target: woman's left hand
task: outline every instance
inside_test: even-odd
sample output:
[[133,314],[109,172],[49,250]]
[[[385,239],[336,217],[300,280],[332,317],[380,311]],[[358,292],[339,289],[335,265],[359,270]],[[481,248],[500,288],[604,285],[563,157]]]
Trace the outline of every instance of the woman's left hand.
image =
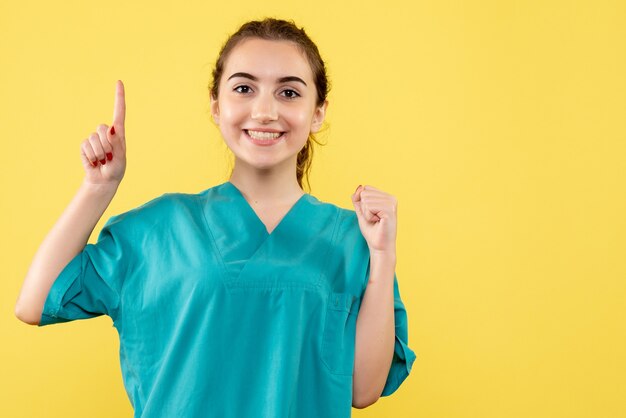
[[352,200],[358,220],[359,225],[361,232],[367,243],[371,253],[373,252],[384,254],[395,255],[396,247],[397,221],[397,199],[393,196],[371,186],[366,185],[364,186],[359,186],[352,196]]

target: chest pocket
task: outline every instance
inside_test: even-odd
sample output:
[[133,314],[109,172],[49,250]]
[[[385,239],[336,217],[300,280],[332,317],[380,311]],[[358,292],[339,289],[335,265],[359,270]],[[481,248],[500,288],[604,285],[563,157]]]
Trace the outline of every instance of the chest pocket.
[[356,322],[360,305],[360,297],[349,293],[343,293],[331,292],[327,305],[322,340],[321,354],[323,362],[332,374],[351,375],[353,372],[355,348]]

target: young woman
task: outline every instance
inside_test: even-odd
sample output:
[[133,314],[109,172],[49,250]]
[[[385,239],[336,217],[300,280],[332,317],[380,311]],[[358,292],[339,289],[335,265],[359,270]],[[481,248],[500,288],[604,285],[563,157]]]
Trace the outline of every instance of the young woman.
[[299,417],[349,418],[352,406],[363,408],[394,392],[409,374],[415,355],[408,345],[407,317],[395,276],[396,198],[372,186],[359,186],[352,196],[355,211],[328,204],[303,191],[303,182],[310,164],[312,142],[326,115],[328,85],[325,66],[314,43],[294,23],[270,18],[246,23],[222,46],[210,87],[212,116],[236,161],[229,180],[196,194],[168,193],[108,220],[94,245],[85,242],[115,194],[125,172],[125,100],[123,83],[117,82],[113,126],[101,125],[82,145],[82,160],[86,175],[78,193],[39,248],[24,283],[16,307],[16,315],[25,322],[42,326],[108,314],[120,336],[120,358],[124,384],[137,417]]

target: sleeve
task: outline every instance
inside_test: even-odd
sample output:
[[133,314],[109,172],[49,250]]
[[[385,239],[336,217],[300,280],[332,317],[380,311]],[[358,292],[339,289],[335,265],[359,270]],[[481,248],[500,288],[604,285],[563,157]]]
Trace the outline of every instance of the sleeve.
[[409,374],[416,357],[415,353],[408,345],[408,318],[406,310],[400,296],[397,277],[394,273],[394,307],[395,329],[395,344],[393,357],[389,373],[384,387],[381,396],[388,396],[395,392]]
[[127,225],[120,221],[124,218],[124,214],[111,217],[101,231],[96,244],[89,244],[65,266],[53,283],[45,301],[39,325],[43,326],[75,320],[93,318],[104,314],[110,316],[115,322],[120,306],[120,295],[122,282],[127,270],[128,256],[128,249],[122,234]]

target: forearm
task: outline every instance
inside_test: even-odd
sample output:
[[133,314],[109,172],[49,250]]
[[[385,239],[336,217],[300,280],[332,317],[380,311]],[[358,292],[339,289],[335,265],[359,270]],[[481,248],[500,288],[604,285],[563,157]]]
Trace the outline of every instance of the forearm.
[[394,277],[396,261],[395,253],[391,255],[370,254],[370,270],[369,281],[360,308],[356,326],[355,364],[353,380],[353,404],[358,407],[364,407],[373,403],[380,397],[388,375],[393,356],[395,341],[394,299]]
[[73,199],[43,241],[34,257],[22,286],[15,308],[15,314],[20,320],[32,324],[38,324],[47,295],[55,279],[63,269],[86,245],[91,233],[116,193],[119,184],[96,185],[83,182]]

